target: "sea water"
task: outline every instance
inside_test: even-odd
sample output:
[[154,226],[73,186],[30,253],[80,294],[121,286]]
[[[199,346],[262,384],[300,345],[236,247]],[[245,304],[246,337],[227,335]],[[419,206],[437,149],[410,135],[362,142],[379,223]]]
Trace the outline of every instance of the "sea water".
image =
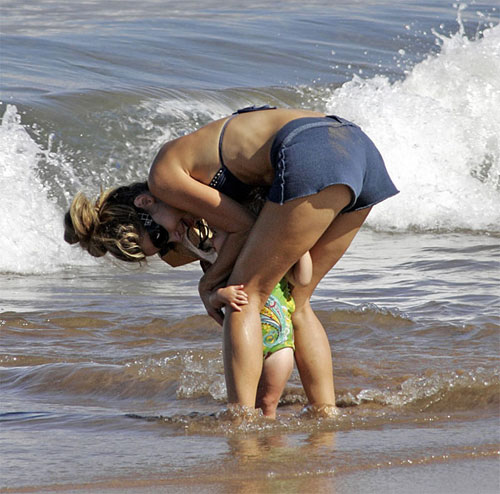
[[[131,486],[141,492],[153,485],[171,492],[304,492],[310,489],[325,492],[469,492],[498,491],[500,272],[500,32],[498,6],[493,2],[328,1],[240,3],[153,1],[61,2],[2,2],[0,50],[0,360],[0,489],[24,490],[88,488],[94,492]],[[339,417],[322,420],[307,414],[305,396],[296,370],[287,387],[276,420],[236,424],[226,419],[220,328],[206,316],[196,290],[201,271],[196,265],[174,269],[154,259],[144,268],[127,268],[110,259],[94,259],[63,242],[62,217],[76,191],[97,194],[101,188],[143,179],[160,144],[250,104],[301,107],[340,115],[359,124],[377,145],[401,194],[376,206],[346,255],[319,286],[312,303],[326,329],[332,348]]]

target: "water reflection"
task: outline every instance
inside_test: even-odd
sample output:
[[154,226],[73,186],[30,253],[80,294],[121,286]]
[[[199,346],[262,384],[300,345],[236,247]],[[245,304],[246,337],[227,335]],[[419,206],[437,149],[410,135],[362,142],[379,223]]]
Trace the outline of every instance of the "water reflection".
[[277,492],[314,492],[335,493],[334,483],[336,442],[336,432],[316,432],[309,434],[300,434],[292,435],[286,432],[242,435],[233,436],[228,439],[229,455],[236,463],[233,475],[237,471],[238,483],[231,486],[232,493],[245,494],[260,492],[272,493]]

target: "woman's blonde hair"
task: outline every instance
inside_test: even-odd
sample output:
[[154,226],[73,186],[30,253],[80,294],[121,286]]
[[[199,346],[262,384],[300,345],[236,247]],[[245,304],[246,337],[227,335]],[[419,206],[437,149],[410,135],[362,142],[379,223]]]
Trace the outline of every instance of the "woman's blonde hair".
[[78,243],[94,257],[102,257],[108,252],[118,259],[129,262],[139,262],[144,261],[146,257],[139,243],[141,237],[145,231],[134,204],[134,199],[141,193],[149,192],[147,182],[142,182],[126,186],[104,190],[93,202],[81,192],[75,196],[69,210],[65,215],[64,220],[65,233],[64,240],[72,245]]

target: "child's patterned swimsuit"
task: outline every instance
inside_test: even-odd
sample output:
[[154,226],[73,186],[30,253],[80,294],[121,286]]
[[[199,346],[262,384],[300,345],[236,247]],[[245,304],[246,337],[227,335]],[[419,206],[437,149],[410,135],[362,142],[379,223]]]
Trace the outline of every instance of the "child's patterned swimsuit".
[[264,358],[275,352],[284,348],[290,348],[295,349],[294,342],[294,337],[291,316],[295,309],[295,303],[290,292],[290,285],[284,277],[276,286],[273,290],[260,314],[263,338],[263,350]]

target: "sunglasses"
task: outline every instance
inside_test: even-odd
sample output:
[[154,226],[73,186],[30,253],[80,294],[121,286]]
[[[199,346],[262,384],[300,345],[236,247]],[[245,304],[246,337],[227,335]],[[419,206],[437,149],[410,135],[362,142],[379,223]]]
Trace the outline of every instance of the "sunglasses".
[[167,230],[163,227],[155,222],[151,216],[147,213],[138,210],[138,215],[141,222],[149,236],[153,245],[160,250],[160,257],[163,257],[171,248],[171,244],[168,243],[169,239],[169,235]]

